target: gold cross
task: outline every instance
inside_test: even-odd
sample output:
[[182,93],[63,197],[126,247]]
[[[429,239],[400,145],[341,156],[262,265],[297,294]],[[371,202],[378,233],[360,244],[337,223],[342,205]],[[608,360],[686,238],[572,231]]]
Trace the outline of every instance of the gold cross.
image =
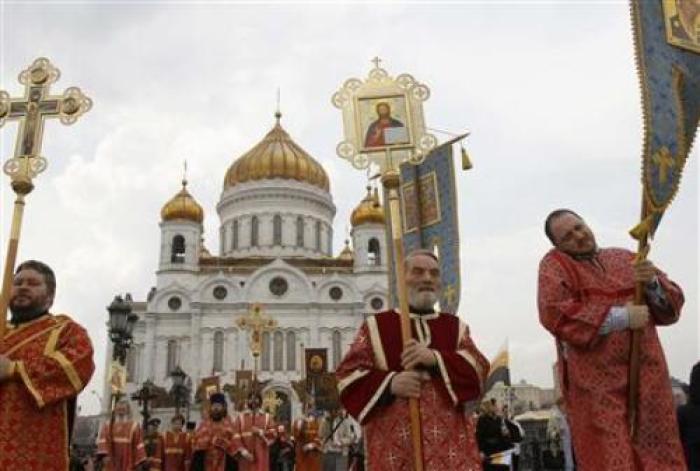
[[379,57],[375,56],[375,58],[370,62],[373,62],[375,66],[375,68],[379,69],[380,68],[380,64],[382,61]]
[[656,152],[652,157],[652,161],[658,166],[659,172],[659,177],[662,184],[666,183],[668,176],[668,171],[674,169],[675,165],[675,162],[672,155],[667,147],[664,146]]
[[248,316],[243,316],[237,319],[236,323],[241,329],[250,331],[250,349],[254,357],[260,356],[262,349],[262,339],[263,333],[273,330],[277,325],[277,321],[263,314],[261,305],[257,303],[253,304]]
[[283,402],[277,396],[276,392],[273,390],[268,390],[263,399],[262,406],[263,409],[266,410],[274,417],[277,409]]

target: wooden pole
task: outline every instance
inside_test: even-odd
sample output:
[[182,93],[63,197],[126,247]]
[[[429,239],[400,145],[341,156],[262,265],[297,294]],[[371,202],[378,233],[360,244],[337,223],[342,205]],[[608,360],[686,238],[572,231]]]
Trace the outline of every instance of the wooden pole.
[[[636,441],[637,427],[637,417],[639,386],[640,364],[640,348],[641,338],[643,331],[642,329],[634,329],[632,333],[630,352],[628,391],[628,415],[630,436],[632,441]],[[634,261],[637,263],[645,260],[649,249],[648,241],[646,234],[639,240],[637,257]],[[645,288],[643,282],[637,282],[635,288],[634,304],[641,305],[645,304],[644,290]]]
[[0,296],[0,339],[4,338],[7,327],[7,311],[9,304],[12,284],[19,242],[25,202],[23,193],[18,193],[14,205],[13,216],[11,224],[10,238],[8,242],[7,254],[5,262],[2,289]]
[[[404,346],[412,338],[407,293],[405,282],[404,261],[400,205],[398,192],[400,181],[398,170],[392,170],[385,173],[382,177],[382,183],[388,193],[390,224],[391,222],[394,260],[396,271],[396,288],[398,292],[399,308],[401,320],[401,331],[402,339]],[[423,461],[419,403],[418,399],[409,398],[409,406],[411,429],[414,457],[414,471],[423,471]]]

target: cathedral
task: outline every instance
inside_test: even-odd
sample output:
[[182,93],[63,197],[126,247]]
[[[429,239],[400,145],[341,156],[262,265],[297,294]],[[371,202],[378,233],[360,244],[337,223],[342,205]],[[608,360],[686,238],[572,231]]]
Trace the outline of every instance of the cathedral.
[[[328,369],[332,372],[349,346],[366,313],[387,308],[387,254],[384,211],[376,191],[368,190],[351,215],[352,250],[348,239],[338,254],[333,249],[333,224],[336,211],[327,174],[322,166],[296,143],[282,127],[278,112],[275,125],[259,143],[231,163],[223,179],[223,188],[216,208],[220,222],[218,256],[205,248],[203,229],[204,210],[187,188],[187,180],[183,180],[181,190],[161,207],[159,263],[156,272],[156,285],[144,300],[133,300],[133,312],[140,316],[133,331],[133,343],[127,359],[127,391],[130,395],[147,379],[168,391],[171,386],[170,372],[179,366],[186,373],[194,391],[204,378],[218,377],[221,385],[235,383],[236,370],[253,370],[254,362],[250,347],[250,332],[240,328],[236,320],[248,315],[254,305],[259,304],[265,314],[276,321],[276,326],[262,335],[262,351],[256,366],[258,379],[265,383],[264,393],[271,390],[288,405],[290,415],[299,416],[302,405],[290,382],[304,378],[305,349],[325,349]],[[191,420],[199,419],[199,405],[191,406]],[[172,414],[172,409],[154,412],[165,417]],[[105,398],[109,397],[109,379],[105,377]],[[106,358],[111,361],[111,343]]]

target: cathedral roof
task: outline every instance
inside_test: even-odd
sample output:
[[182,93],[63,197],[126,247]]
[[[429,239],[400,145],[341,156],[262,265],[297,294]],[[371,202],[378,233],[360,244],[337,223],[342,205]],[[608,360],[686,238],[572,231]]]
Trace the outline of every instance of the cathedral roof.
[[186,189],[187,181],[183,179],[182,184],[182,189],[172,198],[165,204],[161,210],[161,217],[163,221],[169,221],[177,219],[184,219],[199,223],[203,223],[204,213],[202,208]]
[[329,179],[322,166],[296,143],[290,137],[280,124],[281,113],[277,112],[276,117],[276,124],[259,143],[235,161],[231,165],[226,173],[224,181],[224,190],[243,182],[277,178],[282,179],[295,180],[313,185],[325,191],[329,191]]
[[384,224],[385,222],[385,218],[384,211],[379,201],[377,189],[372,192],[371,188],[368,184],[367,189],[367,194],[365,197],[353,211],[351,215],[351,222],[353,226],[369,223]]

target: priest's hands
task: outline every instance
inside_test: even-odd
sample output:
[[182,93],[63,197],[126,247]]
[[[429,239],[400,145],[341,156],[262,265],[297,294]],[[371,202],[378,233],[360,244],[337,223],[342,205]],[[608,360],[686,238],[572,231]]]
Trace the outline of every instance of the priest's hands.
[[650,260],[644,260],[633,265],[634,274],[634,278],[635,282],[640,282],[645,284],[649,284],[653,281],[657,274],[657,269]]
[[253,461],[254,457],[253,456],[247,449],[244,448],[240,450],[240,453],[243,458],[248,461]]
[[11,378],[14,372],[14,365],[12,361],[5,355],[0,354],[0,382],[6,381]]
[[422,383],[430,379],[430,375],[424,371],[404,371],[395,375],[392,379],[390,385],[391,393],[395,396],[405,398],[420,398],[421,388]]
[[411,338],[404,347],[401,357],[401,365],[404,370],[412,370],[419,366],[423,366],[427,368],[431,368],[435,366],[437,362],[434,352],[426,346]]
[[630,302],[625,305],[629,316],[629,329],[635,330],[644,328],[647,324],[650,316],[648,307],[645,305],[636,305]]

